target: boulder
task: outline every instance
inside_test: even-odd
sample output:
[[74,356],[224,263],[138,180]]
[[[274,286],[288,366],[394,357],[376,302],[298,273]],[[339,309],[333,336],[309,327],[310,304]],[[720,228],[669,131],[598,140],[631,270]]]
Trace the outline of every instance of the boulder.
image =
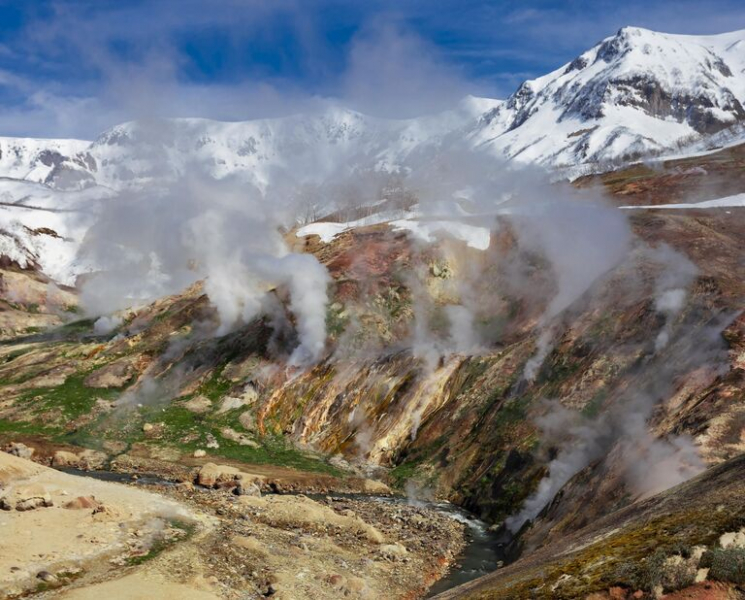
[[78,454],[78,461],[81,468],[88,470],[94,470],[102,468],[108,459],[108,455],[102,452],[90,449],[86,449]]
[[212,405],[212,401],[208,398],[204,396],[197,396],[184,403],[183,407],[191,412],[197,414],[202,414],[207,412],[211,409]]
[[238,485],[235,490],[235,494],[242,496],[248,496],[261,497],[261,491],[259,486],[254,482],[249,482],[239,481]]
[[249,431],[253,431],[256,429],[256,425],[255,418],[251,411],[244,411],[239,417],[239,422],[241,426],[245,429]]
[[24,459],[31,459],[35,451],[35,449],[24,444],[19,442],[12,442],[6,447],[5,451],[10,454]]
[[198,449],[193,452],[193,457],[196,458],[200,458],[205,457],[207,453],[204,449]]
[[94,496],[80,496],[64,504],[63,508],[70,510],[98,509],[101,505],[95,498]]
[[249,438],[247,435],[240,433],[229,427],[225,427],[220,432],[223,438],[233,441],[237,443],[242,446],[247,446],[253,448],[260,448],[260,444]]
[[25,485],[17,486],[13,489],[13,493],[16,499],[15,509],[22,512],[39,508],[53,506],[53,502],[49,493],[44,486],[36,484]]
[[382,482],[375,480],[365,479],[363,485],[363,489],[365,493],[380,495],[391,495],[391,489],[387,485]]
[[236,409],[241,408],[244,404],[242,398],[238,397],[225,397],[222,401],[220,407],[217,412],[220,414]]
[[200,468],[195,482],[199,485],[212,488],[217,487],[218,483],[237,480],[241,472],[237,468],[224,465],[218,465],[214,463],[207,463]]
[[108,456],[104,453],[96,450],[86,449],[77,454],[72,452],[61,450],[54,453],[52,461],[52,466],[57,468],[64,467],[76,468],[88,470],[94,470],[99,469],[108,461]]
[[80,459],[77,454],[67,451],[60,450],[55,452],[52,459],[52,467],[78,467]]
[[124,358],[108,364],[92,372],[84,381],[84,385],[88,387],[104,389],[111,388],[120,388],[127,384],[135,376],[135,370],[132,358]]
[[212,463],[207,463],[199,469],[196,479],[196,483],[202,486],[211,488],[224,487],[248,487],[254,483],[259,489],[264,480],[263,476],[242,472],[234,467]]

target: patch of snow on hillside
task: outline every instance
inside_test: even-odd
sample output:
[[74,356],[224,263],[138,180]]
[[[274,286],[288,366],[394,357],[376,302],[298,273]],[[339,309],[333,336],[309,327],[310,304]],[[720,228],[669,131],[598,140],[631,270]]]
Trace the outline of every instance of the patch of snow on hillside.
[[427,243],[432,243],[438,240],[439,236],[443,234],[452,238],[465,242],[469,247],[483,251],[489,248],[491,237],[490,228],[477,226],[450,220],[427,220],[405,219],[391,222],[391,226],[397,231],[407,230],[417,239]]
[[722,198],[694,203],[676,203],[655,205],[627,206],[621,206],[620,208],[625,210],[644,209],[652,209],[656,210],[665,209],[701,209],[741,207],[745,207],[745,193]]

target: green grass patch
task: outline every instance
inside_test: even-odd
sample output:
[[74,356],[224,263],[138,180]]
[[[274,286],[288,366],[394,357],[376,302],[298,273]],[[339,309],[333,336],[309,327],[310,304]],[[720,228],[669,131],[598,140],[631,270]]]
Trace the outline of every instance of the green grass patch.
[[[152,443],[162,443],[191,452],[199,448],[205,449],[208,434],[214,436],[220,447],[208,449],[211,455],[248,463],[278,465],[305,471],[326,473],[340,477],[344,473],[328,463],[324,458],[312,453],[301,451],[279,436],[267,436],[257,439],[258,449],[222,437],[221,428],[229,426],[242,431],[235,416],[227,413],[221,415],[193,413],[182,406],[171,405],[164,409],[150,409],[142,412],[143,422],[160,423],[163,427],[162,433]],[[139,442],[147,439],[139,429]]]
[[222,374],[224,367],[215,370],[210,377],[200,388],[200,393],[214,402],[218,401],[227,394],[233,385],[231,381],[223,377]]
[[402,488],[408,480],[413,479],[416,475],[419,468],[422,462],[421,460],[414,460],[410,461],[406,461],[398,465],[389,472],[389,476],[394,487],[398,488]]
[[599,390],[581,410],[582,415],[588,418],[595,418],[600,412],[607,396],[607,390]]
[[68,419],[76,419],[92,410],[97,399],[114,400],[122,391],[118,389],[88,388],[84,383],[87,373],[69,376],[64,383],[56,387],[36,388],[26,391],[21,397],[21,402],[33,403],[37,409],[37,413],[56,408],[61,409]]
[[161,537],[155,540],[148,550],[146,554],[130,557],[127,561],[128,566],[136,566],[141,565],[157,557],[163,552],[177,543],[186,540],[193,534],[196,529],[194,524],[174,520],[169,522],[171,527],[180,531],[181,535],[168,539]]
[[96,318],[86,318],[84,319],[79,319],[65,324],[59,327],[59,330],[66,333],[84,333],[93,331]]
[[16,421],[5,419],[0,419],[0,436],[9,434],[32,435],[39,435],[43,436],[52,435],[57,432],[56,428],[41,424],[36,422]]

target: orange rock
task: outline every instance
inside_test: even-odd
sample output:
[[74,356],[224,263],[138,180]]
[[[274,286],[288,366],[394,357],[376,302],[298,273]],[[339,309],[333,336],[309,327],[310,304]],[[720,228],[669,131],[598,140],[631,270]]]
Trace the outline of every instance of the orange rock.
[[92,496],[80,496],[66,503],[64,506],[65,509],[77,510],[90,509],[97,509],[101,506],[99,502]]

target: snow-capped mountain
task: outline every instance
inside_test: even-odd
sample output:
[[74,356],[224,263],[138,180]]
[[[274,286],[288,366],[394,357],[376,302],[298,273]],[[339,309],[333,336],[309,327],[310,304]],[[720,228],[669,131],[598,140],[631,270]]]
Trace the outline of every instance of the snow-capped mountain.
[[[552,73],[522,84],[506,101],[468,97],[451,110],[439,114],[403,120],[373,118],[331,103],[311,114],[230,123],[201,119],[180,119],[131,122],[113,127],[93,141],[0,138],[0,252],[22,264],[34,264],[69,284],[75,277],[66,258],[73,255],[97,204],[124,188],[147,186],[193,172],[216,178],[234,176],[263,190],[275,184],[292,185],[308,181],[322,182],[340,174],[398,170],[451,147],[478,148],[498,158],[543,165],[571,176],[608,167],[636,157],[707,152],[711,147],[745,142],[745,31],[712,36],[670,35],[627,26]],[[53,258],[47,256],[46,246],[54,247]]]
[[505,103],[484,116],[482,126],[475,137],[495,151],[524,162],[536,162],[555,167],[574,167],[582,164],[621,160],[651,153],[660,153],[701,139],[745,120],[745,31],[712,36],[670,35],[627,26],[552,73],[524,83]]
[[309,177],[321,178],[341,169],[366,167],[383,169],[402,164],[409,154],[426,145],[441,144],[452,134],[473,126],[485,112],[499,105],[499,101],[468,97],[452,110],[437,115],[407,120],[390,120],[375,118],[334,105],[317,114],[302,114],[281,118],[228,123],[203,119],[178,119],[149,123],[133,122],[114,127],[91,144],[88,151],[98,166],[96,181],[112,187],[128,186],[183,173],[190,169],[199,168],[206,174],[218,178],[239,173],[262,189],[278,177],[301,181]]
[[712,36],[670,35],[627,26],[555,71],[525,83],[505,101],[468,97],[453,109],[440,114],[405,120],[376,119],[332,104],[317,113],[230,123],[199,119],[180,119],[125,123],[111,128],[94,141],[64,140],[0,139],[0,176],[43,182],[61,190],[100,184],[115,188],[154,180],[198,167],[215,178],[238,173],[264,188],[275,176],[302,178],[309,173],[320,177],[339,168],[369,167],[383,169],[403,165],[411,155],[425,148],[462,142],[514,160],[554,167],[576,167],[666,152],[701,141],[745,122],[745,31]]
[[87,151],[91,144],[89,141],[70,139],[0,138],[0,176],[40,183],[52,184],[61,187],[68,185],[77,185],[74,181],[78,176],[71,174],[79,173],[88,180],[90,171],[95,171],[95,164]]

